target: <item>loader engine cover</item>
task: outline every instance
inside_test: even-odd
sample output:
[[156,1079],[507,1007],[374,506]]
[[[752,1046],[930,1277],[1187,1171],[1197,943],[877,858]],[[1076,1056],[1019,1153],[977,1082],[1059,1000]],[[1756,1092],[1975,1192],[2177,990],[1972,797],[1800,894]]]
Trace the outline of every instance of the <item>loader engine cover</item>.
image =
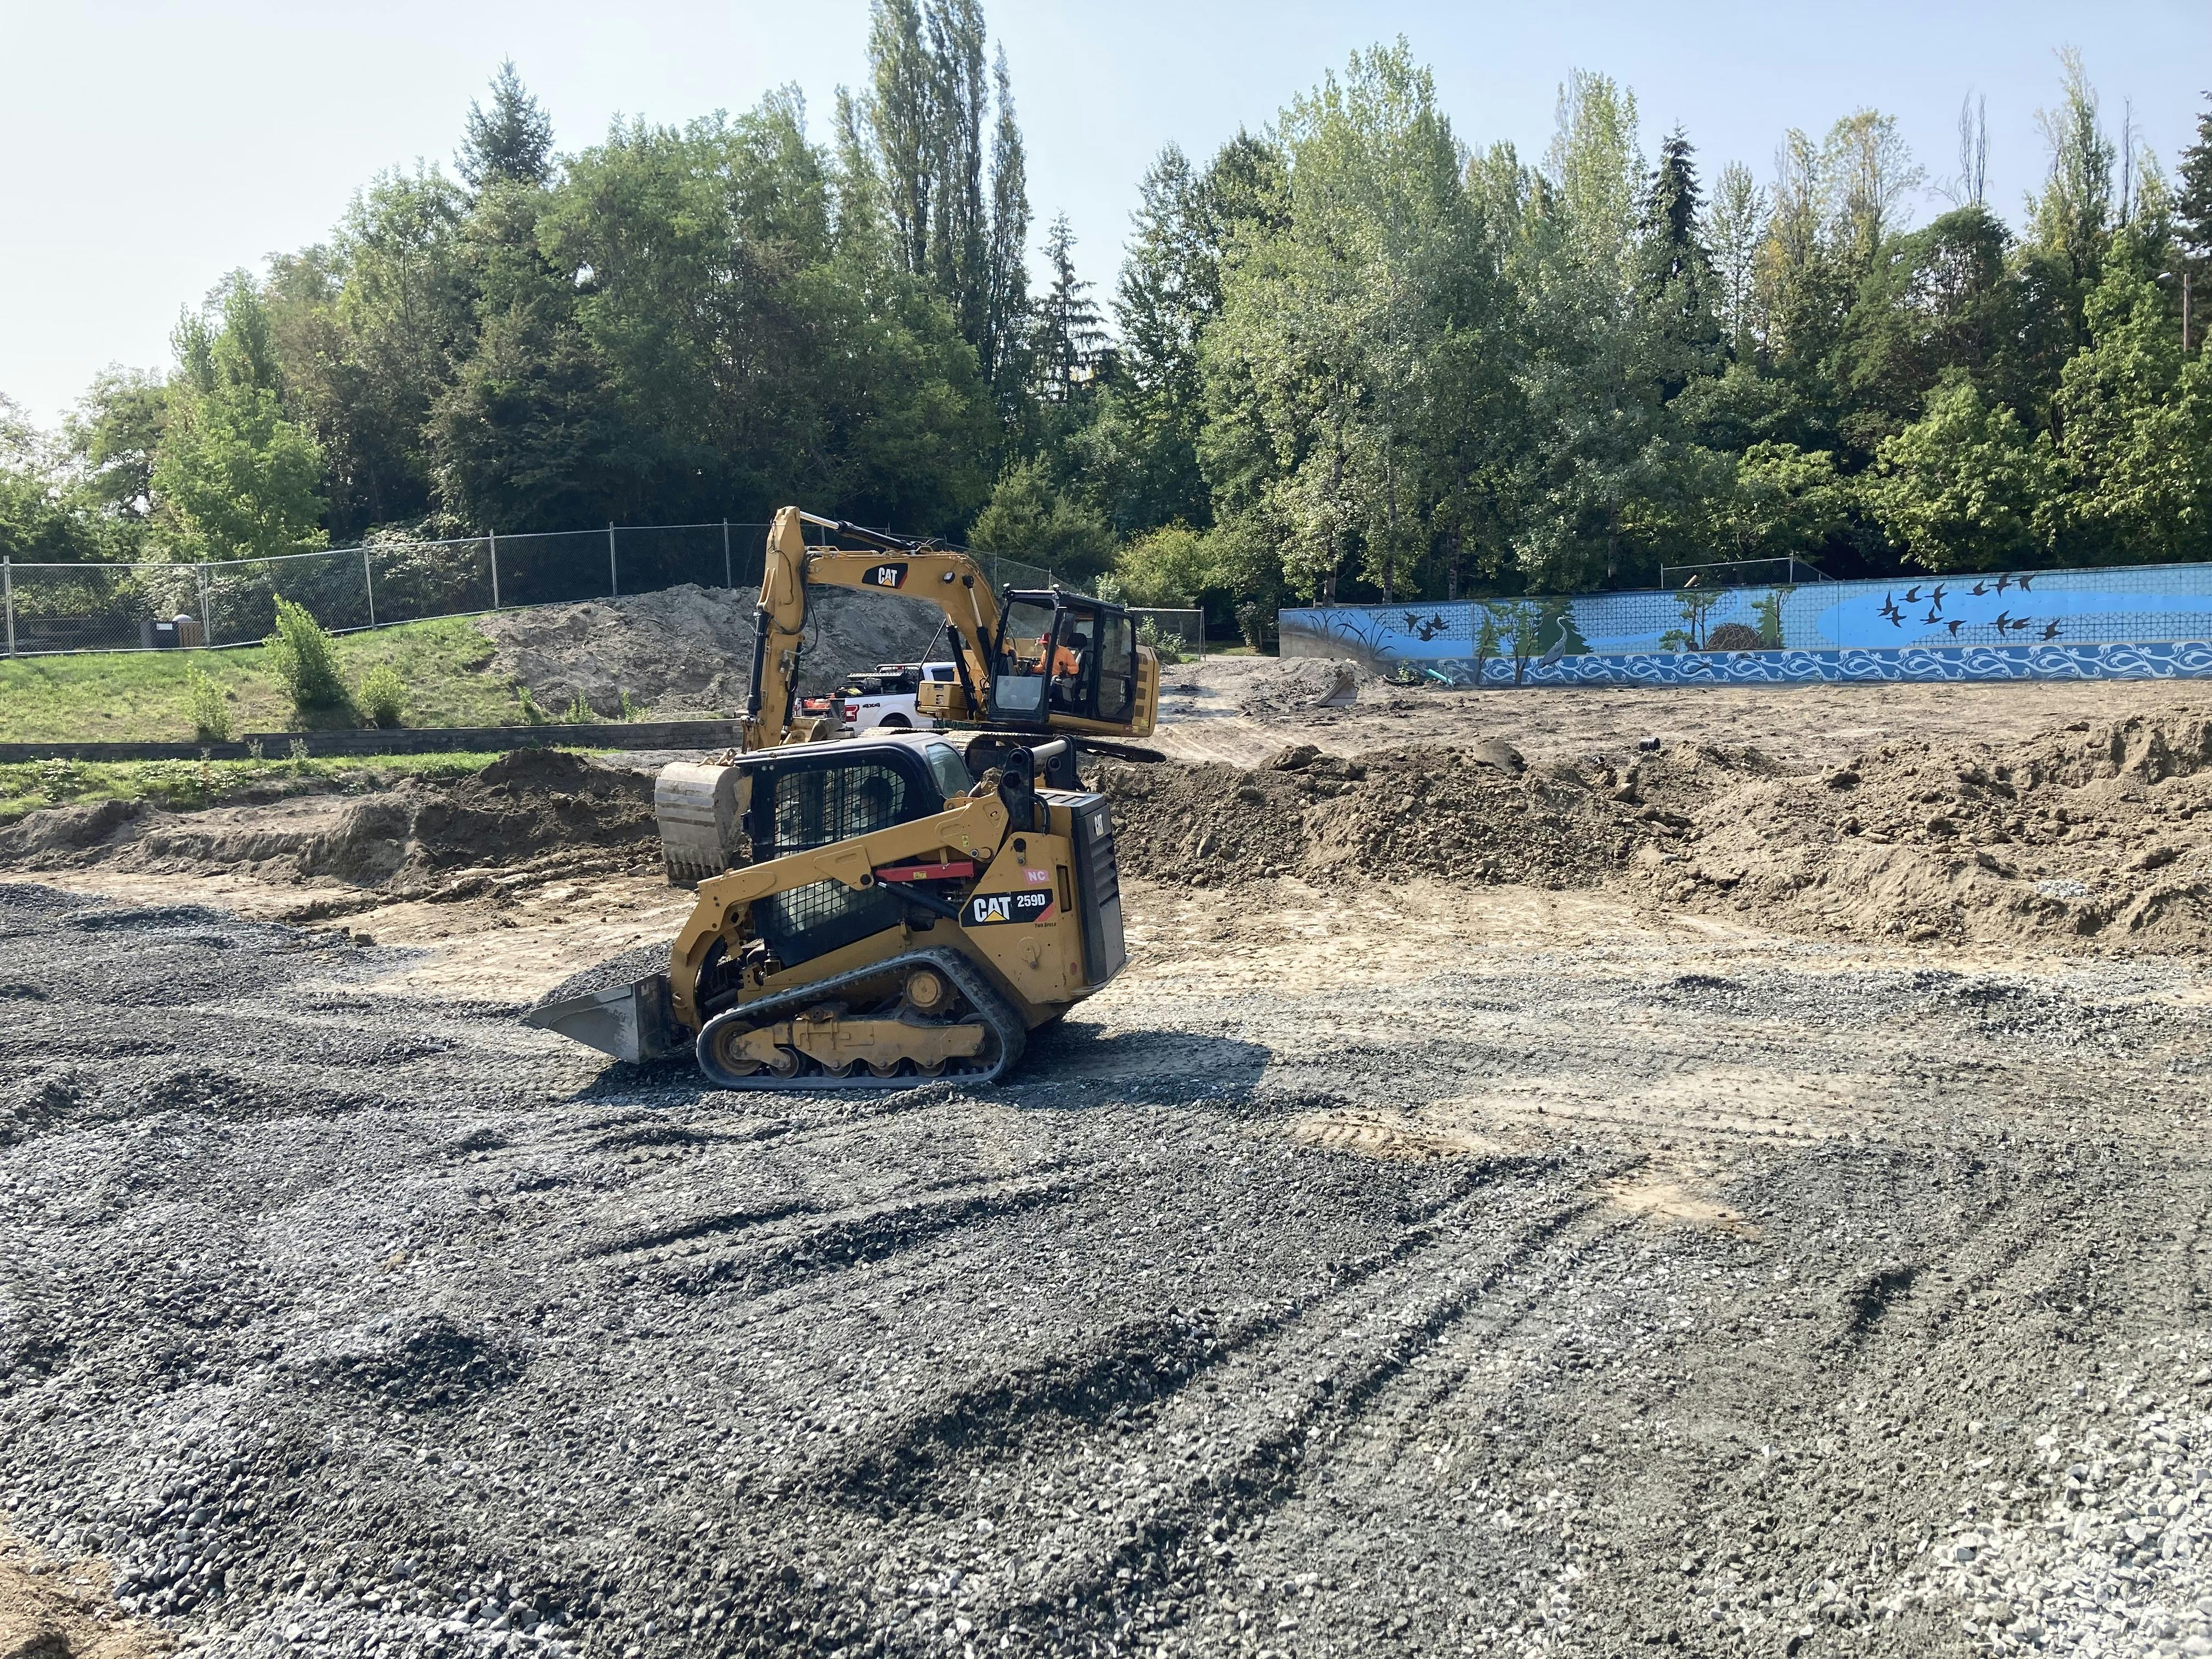
[[655,782],[654,805],[668,882],[672,885],[689,887],[747,862],[742,826],[749,781],[739,767],[673,762],[661,769]]

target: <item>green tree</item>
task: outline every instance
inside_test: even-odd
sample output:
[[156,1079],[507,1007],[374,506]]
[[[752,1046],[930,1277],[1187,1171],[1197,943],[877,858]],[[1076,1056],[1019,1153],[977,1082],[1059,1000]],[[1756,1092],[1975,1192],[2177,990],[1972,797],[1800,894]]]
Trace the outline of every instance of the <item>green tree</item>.
[[577,320],[575,278],[554,268],[539,249],[537,233],[548,204],[544,193],[513,183],[488,189],[469,219],[461,250],[478,295],[476,348],[434,406],[426,424],[432,473],[441,510],[471,531],[524,526],[550,529],[581,527],[629,515],[645,501],[647,463],[617,398],[615,374]]
[[99,523],[82,501],[72,498],[60,448],[33,426],[13,401],[0,395],[0,555],[19,562],[76,562],[100,557],[105,551]]
[[1105,573],[1110,567],[1115,549],[1111,533],[1103,520],[1080,503],[1055,489],[1042,461],[1031,460],[1012,465],[1000,479],[987,506],[975,520],[967,539],[978,550],[1003,555],[1048,568],[1060,581],[1081,584]]
[[2010,409],[1987,402],[1964,374],[1954,374],[1930,393],[1923,418],[1880,444],[1876,465],[1861,483],[1864,498],[1884,532],[1923,569],[1940,573],[1987,570],[2036,561],[2047,545],[2047,527],[2061,483],[2048,441],[2027,429]]
[[1197,604],[1214,577],[1204,537],[1179,522],[1158,528],[1124,544],[1115,556],[1113,572],[1129,603],[1150,606],[1188,607]]
[[2070,484],[2063,554],[2069,562],[2171,562],[2212,557],[2212,430],[2203,392],[2200,356],[2184,357],[2160,277],[2172,269],[2174,251],[2167,234],[2159,186],[2152,185],[2152,207],[2115,235],[2084,310],[2090,345],[2066,362],[2055,404],[2061,457]]
[[356,539],[377,525],[419,520],[434,505],[432,461],[422,430],[476,341],[475,292],[462,243],[471,200],[459,186],[434,169],[382,175],[356,198],[331,243],[273,260],[264,292],[289,411],[313,431],[327,459],[327,526],[337,538]]
[[1749,361],[1756,348],[1757,329],[1753,298],[1753,279],[1759,249],[1767,233],[1767,193],[1757,185],[1750,170],[1740,162],[1730,162],[1721,170],[1712,200],[1706,210],[1704,235],[1713,264],[1716,305],[1731,355],[1738,361]]
[[503,60],[491,83],[491,106],[489,111],[472,100],[457,163],[461,178],[472,191],[479,191],[499,183],[536,188],[548,183],[553,173],[553,129],[550,118],[523,85],[512,58]]
[[1494,431],[1480,405],[1503,391],[1503,374],[1484,373],[1486,337],[1496,326],[1496,288],[1459,175],[1457,143],[1436,103],[1433,82],[1402,44],[1364,53],[1285,112],[1279,126],[1290,164],[1286,214],[1279,230],[1249,240],[1225,271],[1222,312],[1200,339],[1213,429],[1200,452],[1220,513],[1264,514],[1288,534],[1283,564],[1297,590],[1334,599],[1342,569],[1352,555],[1388,599],[1433,547],[1433,514],[1458,434]]
[[1285,182],[1284,157],[1273,146],[1241,132],[1200,173],[1175,144],[1164,149],[1146,172],[1114,306],[1120,334],[1096,410],[1070,443],[1087,490],[1121,534],[1133,534],[1178,520],[1201,526],[1212,518],[1211,494],[1199,457],[1199,438],[1206,424],[1204,376],[1200,363],[1200,337],[1220,310],[1224,266],[1241,237],[1278,230]]
[[311,434],[283,412],[281,380],[268,310],[251,276],[234,272],[198,314],[185,316],[173,337],[178,362],[151,480],[157,540],[176,558],[192,562],[292,553],[324,545],[323,453]]
[[2059,310],[2063,327],[2073,344],[2087,343],[2083,310],[2088,293],[2096,285],[2114,224],[2115,170],[2119,154],[2103,127],[2100,102],[2077,48],[2060,48],[2061,96],[2057,106],[2037,112],[2036,121],[2049,154],[2043,191],[2029,202],[2029,256],[2045,266],[2050,301]]
[[1994,396],[2025,413],[2034,407],[2033,376],[2023,352],[2032,337],[2027,291],[2010,260],[2012,238],[2005,225],[1986,209],[1970,205],[1945,214],[1923,230],[1887,240],[1862,280],[1832,359],[1833,380],[1846,411],[1838,421],[1843,437],[1857,453],[1869,455],[1881,441],[1919,418],[1929,391],[1949,372],[1965,373]]
[[[1571,590],[1616,582],[1639,557],[1632,532],[1679,521],[1682,514],[1659,498],[1682,494],[1681,463],[1696,458],[1675,453],[1664,407],[1669,380],[1686,363],[1666,325],[1698,254],[1671,244],[1675,225],[1694,223],[1694,186],[1677,174],[1668,180],[1678,198],[1655,204],[1644,190],[1634,96],[1603,76],[1578,72],[1561,91],[1557,126],[1537,190],[1531,193],[1520,276],[1532,338],[1524,381],[1534,423],[1534,486],[1516,554],[1526,580],[1537,586]],[[1664,272],[1679,259],[1684,269],[1670,295]]]
[[1849,491],[1829,452],[1805,452],[1786,443],[1764,442],[1751,445],[1736,462],[1729,490],[1721,501],[1714,527],[1717,542],[1741,559],[1814,556],[1847,522],[1850,505]]
[[168,407],[169,388],[159,374],[111,368],[100,373],[64,422],[74,499],[101,521],[107,531],[103,539],[117,557],[132,557],[141,547],[153,509],[153,471]]
[[[2208,94],[2207,109],[2198,118],[2194,142],[2182,151],[2179,165],[2174,202],[2175,227],[2187,268],[2205,305],[2212,308],[2212,283],[2206,279],[2212,274],[2212,94]],[[2191,345],[2203,337],[2203,325],[2193,326]]]
[[1078,278],[1072,257],[1075,239],[1065,214],[1055,216],[1047,234],[1042,254],[1051,279],[1046,294],[1038,300],[1032,356],[1041,395],[1047,404],[1064,405],[1073,401],[1079,389],[1088,389],[1108,337],[1099,313],[1090,297],[1091,284]]
[[[894,268],[927,283],[950,309],[988,382],[1006,394],[1018,383],[1026,313],[1025,243],[1030,215],[1025,184],[1025,161],[1001,52],[988,88],[984,72],[986,30],[977,0],[872,0],[869,52],[872,86],[858,107],[869,142],[869,161],[890,226]],[[987,174],[986,123],[991,124]]]

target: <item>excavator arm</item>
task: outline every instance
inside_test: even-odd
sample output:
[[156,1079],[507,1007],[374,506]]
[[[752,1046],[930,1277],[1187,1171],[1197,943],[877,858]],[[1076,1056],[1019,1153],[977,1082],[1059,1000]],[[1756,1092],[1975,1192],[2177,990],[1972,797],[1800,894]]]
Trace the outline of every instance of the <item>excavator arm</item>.
[[[959,552],[903,540],[786,507],[779,511],[771,529],[759,599],[750,685],[743,722],[743,748],[748,751],[777,746],[793,738],[791,718],[808,609],[808,589],[817,586],[865,588],[934,604],[942,611],[958,642],[956,659],[969,707],[981,708],[989,678],[988,656],[999,622],[999,606],[990,586],[973,561]],[[805,538],[808,525],[861,548],[809,546]]]

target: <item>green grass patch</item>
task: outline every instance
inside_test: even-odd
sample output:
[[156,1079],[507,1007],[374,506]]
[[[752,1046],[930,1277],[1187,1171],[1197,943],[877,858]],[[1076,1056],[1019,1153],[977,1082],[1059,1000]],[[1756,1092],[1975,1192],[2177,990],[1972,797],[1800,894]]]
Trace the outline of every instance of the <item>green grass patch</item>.
[[283,758],[234,761],[178,760],[118,763],[77,763],[60,759],[0,765],[0,824],[12,823],[33,811],[112,799],[143,800],[173,810],[191,810],[231,802],[273,799],[288,794],[339,792],[367,794],[408,777],[435,779],[474,775],[500,757],[495,753],[463,753],[380,757],[369,763],[356,758]]
[[[262,646],[231,649],[92,653],[0,660],[0,742],[189,742],[194,739],[194,714],[188,669],[201,668],[230,713],[232,734],[301,729],[302,723]],[[338,668],[349,688],[358,687],[374,668],[389,665],[406,689],[403,718],[409,727],[526,724],[516,690],[485,674],[495,648],[470,619],[453,617],[341,636],[335,641]],[[325,729],[364,724],[366,717],[355,710],[334,709],[316,716],[315,725]]]

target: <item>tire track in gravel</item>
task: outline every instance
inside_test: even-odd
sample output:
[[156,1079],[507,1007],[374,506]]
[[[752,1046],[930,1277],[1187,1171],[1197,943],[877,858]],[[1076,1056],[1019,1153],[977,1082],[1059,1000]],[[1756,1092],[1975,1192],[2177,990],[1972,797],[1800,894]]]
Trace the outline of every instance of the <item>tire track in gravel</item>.
[[1502,1181],[1552,1174],[1553,1161],[1502,1159],[1477,1164],[1407,1216],[1407,1228],[1382,1249],[1332,1267],[1328,1291],[1315,1298],[1297,1297],[1238,1318],[1209,1323],[1176,1314],[1118,1325],[1094,1346],[962,1389],[877,1436],[817,1476],[828,1488],[859,1498],[885,1517],[942,1510],[980,1460],[1040,1462],[1063,1452],[1067,1431],[1091,1429],[1111,1412],[1126,1434],[1175,1409],[1182,1393],[1196,1384],[1216,1392],[1226,1373],[1267,1366],[1256,1352],[1266,1345],[1323,1347],[1371,1285],[1394,1271],[1412,1272],[1459,1237],[1472,1206],[1495,1198]]

